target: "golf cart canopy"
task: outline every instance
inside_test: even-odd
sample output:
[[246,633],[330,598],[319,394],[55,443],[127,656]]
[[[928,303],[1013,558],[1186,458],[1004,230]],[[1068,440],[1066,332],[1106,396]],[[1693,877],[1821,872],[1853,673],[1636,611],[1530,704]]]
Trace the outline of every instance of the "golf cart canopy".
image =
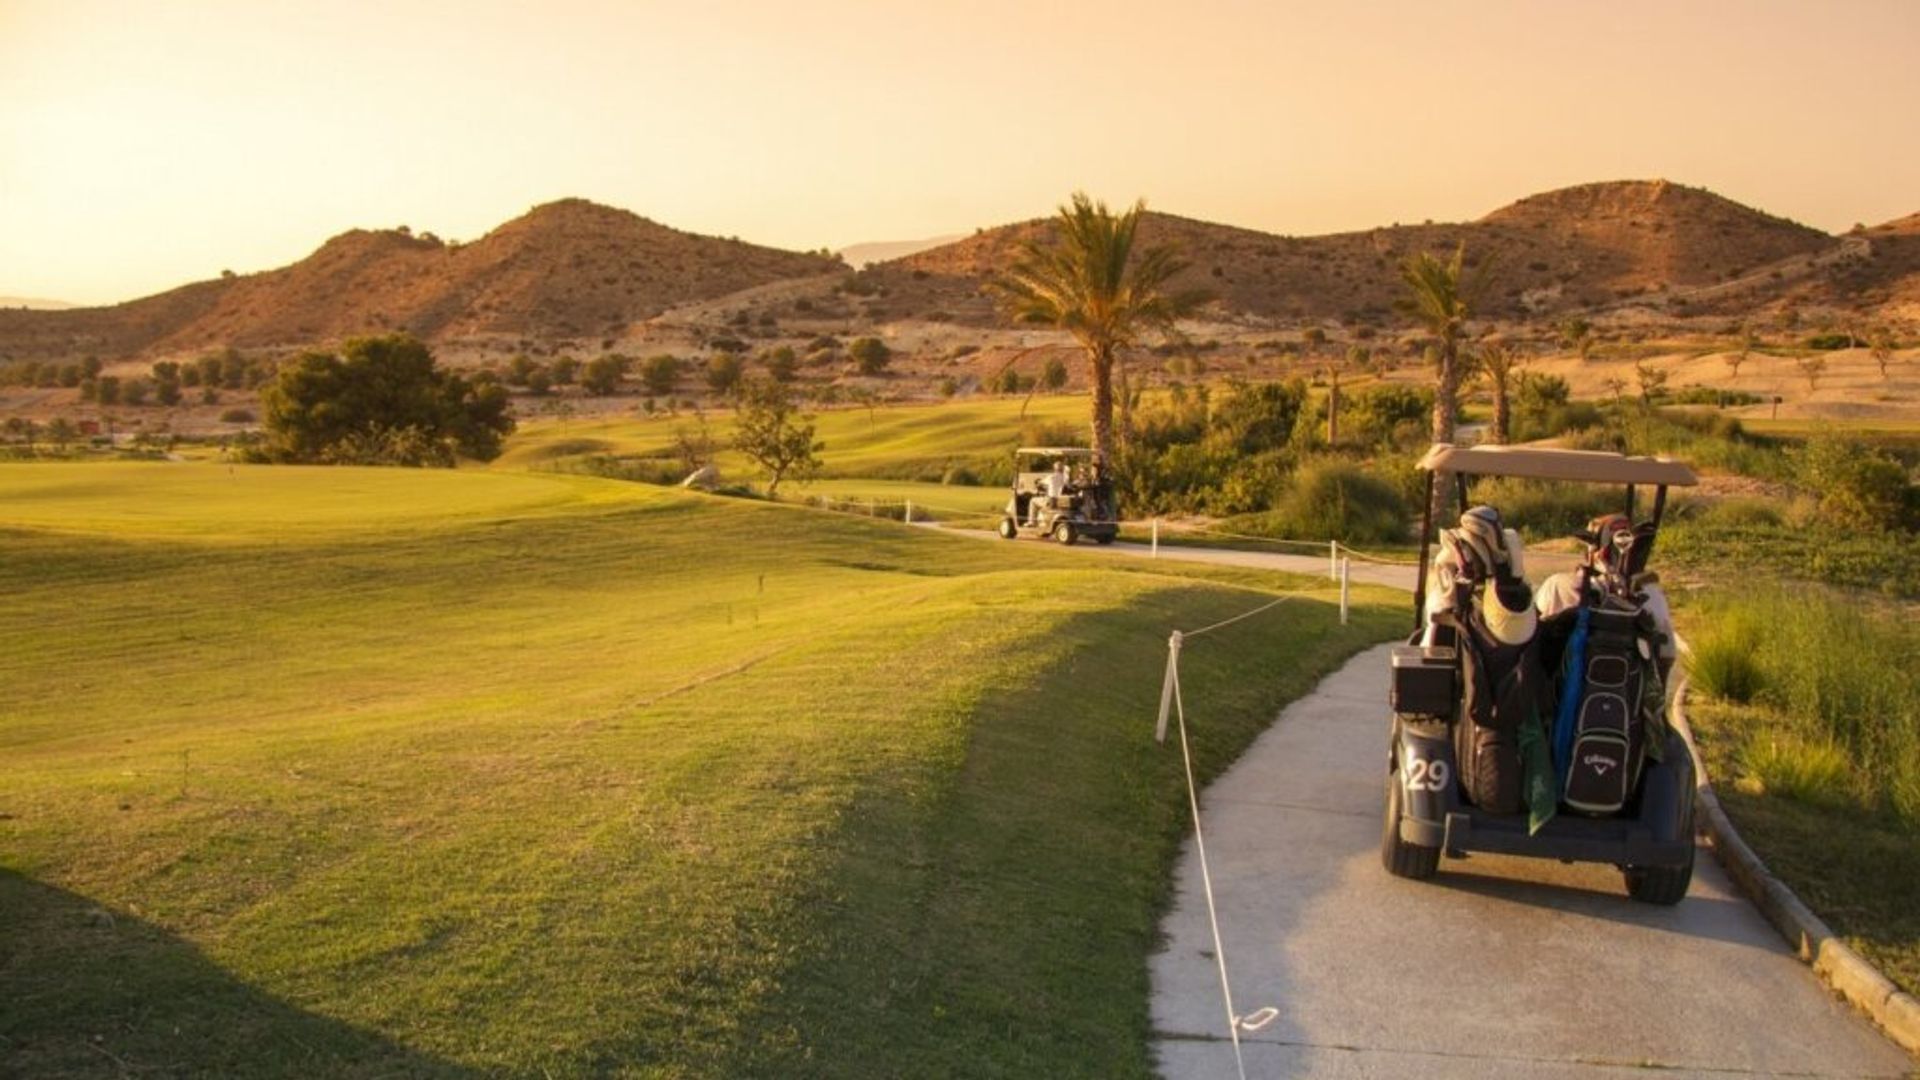
[[1088,448],[1070,447],[1066,448],[1056,447],[1020,447],[1015,452],[1017,456],[1062,457],[1089,457],[1093,456],[1094,451]]
[[1629,456],[1611,452],[1532,447],[1487,446],[1461,447],[1443,443],[1434,445],[1418,464],[1421,470],[1450,472],[1459,475],[1498,476],[1594,483],[1669,486],[1693,486],[1698,482],[1694,473],[1683,463],[1663,458]]

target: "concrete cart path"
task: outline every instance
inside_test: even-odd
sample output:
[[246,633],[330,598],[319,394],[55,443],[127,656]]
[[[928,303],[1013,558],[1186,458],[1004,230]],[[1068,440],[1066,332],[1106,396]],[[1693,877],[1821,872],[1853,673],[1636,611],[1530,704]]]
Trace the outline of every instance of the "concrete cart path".
[[[1244,1042],[1249,1076],[1532,1078],[1659,1076],[1905,1076],[1915,1063],[1821,986],[1702,849],[1690,895],[1674,908],[1630,902],[1614,868],[1475,855],[1467,861],[1444,860],[1438,878],[1418,883],[1388,876],[1378,859],[1387,740],[1385,646],[1361,654],[1291,707],[1203,797],[1204,824],[1237,1005],[1243,1015],[1272,1004],[1280,1017]],[[1165,1076],[1234,1077],[1197,860],[1190,841],[1178,865],[1175,904],[1162,923],[1168,947],[1150,960],[1156,1055]]]

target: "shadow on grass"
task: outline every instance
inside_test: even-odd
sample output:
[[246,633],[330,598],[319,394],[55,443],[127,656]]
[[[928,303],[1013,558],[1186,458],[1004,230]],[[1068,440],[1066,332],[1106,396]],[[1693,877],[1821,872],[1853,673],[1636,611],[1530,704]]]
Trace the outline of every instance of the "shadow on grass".
[[308,1012],[243,983],[207,958],[197,947],[148,922],[0,868],[0,1075],[43,1077],[132,1076],[193,1077],[459,1077],[479,1075],[470,1069],[419,1053],[375,1033]]

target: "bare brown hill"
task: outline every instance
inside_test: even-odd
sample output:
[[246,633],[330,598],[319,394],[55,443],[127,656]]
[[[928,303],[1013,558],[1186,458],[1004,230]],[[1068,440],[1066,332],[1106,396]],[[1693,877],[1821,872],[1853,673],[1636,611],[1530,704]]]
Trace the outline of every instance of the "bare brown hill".
[[1828,262],[1781,292],[1774,307],[1807,306],[1850,311],[1859,317],[1879,321],[1920,321],[1920,212],[1866,229],[1856,229],[1843,239],[1853,247],[1849,258]]
[[222,345],[245,347],[304,345],[356,334],[404,330],[430,340],[501,335],[547,340],[611,336],[676,304],[719,296],[775,281],[843,270],[837,260],[678,231],[618,209],[570,198],[540,206],[469,244],[455,244],[401,230],[353,230],[328,240],[312,256],[282,269],[200,283],[112,307],[50,312],[0,312],[0,354],[17,356],[154,354]]
[[[1585,185],[1530,197],[1469,223],[1402,225],[1313,237],[1282,236],[1151,212],[1142,220],[1141,242],[1178,244],[1192,264],[1177,285],[1209,289],[1227,313],[1278,319],[1377,319],[1388,315],[1403,292],[1396,267],[1408,254],[1423,250],[1444,253],[1465,242],[1471,260],[1493,256],[1487,314],[1514,316],[1596,307],[1732,280],[1779,261],[1819,253],[1840,243],[1837,238],[1698,189],[1660,181],[1627,181]],[[997,318],[981,287],[990,276],[1011,262],[1024,242],[1047,234],[1050,224],[1039,219],[999,228],[869,269],[872,285],[886,289],[890,312],[989,324]]]

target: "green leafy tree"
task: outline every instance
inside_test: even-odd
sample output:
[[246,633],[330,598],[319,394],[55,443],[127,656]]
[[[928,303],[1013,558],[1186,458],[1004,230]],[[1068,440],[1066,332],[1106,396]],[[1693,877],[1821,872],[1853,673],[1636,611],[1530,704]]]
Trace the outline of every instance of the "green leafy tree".
[[818,454],[825,446],[815,438],[815,428],[811,417],[802,413],[790,391],[784,384],[772,379],[753,379],[740,384],[737,398],[738,404],[733,442],[735,448],[759,465],[768,478],[767,495],[774,498],[780,485],[786,479],[805,481],[817,472],[821,464]]
[[1171,280],[1189,265],[1169,246],[1154,246],[1134,255],[1137,226],[1146,206],[1143,200],[1119,215],[1080,192],[1056,213],[1054,243],[1028,242],[1011,268],[992,285],[1011,315],[1018,321],[1055,326],[1071,334],[1084,351],[1090,368],[1092,396],[1092,437],[1096,456],[1103,464],[1115,461],[1114,375],[1125,351],[1139,345],[1149,333],[1172,334],[1176,320],[1199,305],[1203,293],[1171,291]]
[[402,334],[348,340],[337,354],[312,350],[295,358],[262,393],[266,437],[259,454],[266,460],[282,462],[363,461],[394,464],[451,466],[459,455],[488,461],[499,455],[503,438],[513,430],[506,389],[490,379],[477,383],[438,367],[425,344]]
[[1041,385],[1048,390],[1057,391],[1065,387],[1067,383],[1069,375],[1065,362],[1060,358],[1056,356],[1049,358],[1043,368],[1041,376]]
[[730,352],[721,352],[709,357],[706,375],[707,382],[711,390],[718,394],[729,394],[741,383],[744,372],[744,366],[737,354]]
[[762,359],[769,376],[780,382],[789,382],[796,376],[799,364],[797,355],[792,347],[783,345],[765,352]]
[[613,395],[618,392],[627,365],[619,356],[606,354],[589,361],[580,380],[583,388],[590,395],[603,397]]
[[579,361],[571,356],[563,355],[554,359],[549,368],[553,384],[560,386],[573,385],[580,368]]
[[873,337],[860,337],[849,344],[848,353],[853,360],[859,373],[868,376],[877,376],[885,371],[892,358],[892,350],[880,339]]
[[121,400],[122,382],[120,378],[115,376],[102,375],[96,381],[96,391],[94,398],[100,405],[107,406],[118,404]]
[[671,355],[662,354],[651,357],[644,362],[641,371],[641,380],[649,394],[658,397],[665,397],[671,395],[677,386],[681,368],[679,359]]
[[56,447],[63,451],[77,436],[77,431],[74,425],[65,417],[55,417],[47,426],[46,432],[48,439],[54,443]]

